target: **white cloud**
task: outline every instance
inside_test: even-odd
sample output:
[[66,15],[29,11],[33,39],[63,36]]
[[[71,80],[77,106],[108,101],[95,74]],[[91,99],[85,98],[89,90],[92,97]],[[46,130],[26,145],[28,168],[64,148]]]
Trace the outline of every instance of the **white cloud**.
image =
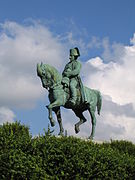
[[54,65],[55,62],[55,67],[59,69],[62,67],[64,54],[64,49],[62,45],[56,37],[53,37],[53,35],[46,27],[41,25],[37,23],[29,25],[21,25],[14,22],[4,22],[6,23],[0,24],[1,28],[0,35],[0,80],[1,84],[0,93],[0,106],[16,107],[25,108],[30,108],[34,106],[37,99],[42,98],[45,91],[41,88],[41,84],[39,79],[36,73],[36,66],[37,62],[41,62],[48,63]]
[[135,34],[134,32],[133,38],[130,39],[130,41],[134,46],[135,44]]
[[8,108],[4,107],[0,107],[0,125],[1,125],[6,122],[12,123],[14,121],[15,115],[13,111]]
[[112,139],[117,140],[115,139],[129,140],[135,142],[135,130],[134,132],[135,124],[135,119],[132,117],[128,117],[124,115],[114,115],[111,111],[107,113],[103,112],[103,114],[100,118],[99,116],[96,129],[96,134],[95,138],[102,140],[108,140]]
[[87,48],[99,48],[103,45],[102,44],[99,38],[94,36],[90,39],[92,40],[88,43]]
[[64,38],[62,36],[62,40],[64,40],[69,48],[75,47],[79,47],[80,50],[81,48],[81,53],[83,54],[87,54],[87,47],[86,49],[87,44],[86,43],[82,38],[78,37],[78,31],[76,35],[74,32],[70,32],[66,34]]
[[124,55],[121,60],[122,60],[122,63],[119,63],[119,58],[117,62],[115,62],[111,61],[107,63],[104,63],[102,59],[99,57],[94,58],[87,61],[84,65],[83,73],[85,84],[89,87],[99,89],[100,89],[103,94],[111,96],[112,100],[113,101],[119,104],[133,103],[135,106],[135,92],[134,94],[135,88],[135,80],[134,76],[135,72],[134,66],[135,68],[135,46],[127,46],[123,49],[125,50]]

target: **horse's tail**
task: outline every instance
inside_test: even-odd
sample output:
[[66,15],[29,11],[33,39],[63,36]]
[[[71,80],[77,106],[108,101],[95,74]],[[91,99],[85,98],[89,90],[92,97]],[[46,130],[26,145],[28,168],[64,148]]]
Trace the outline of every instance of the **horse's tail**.
[[102,97],[100,92],[98,90],[97,99],[97,109],[99,116],[100,114],[102,103]]

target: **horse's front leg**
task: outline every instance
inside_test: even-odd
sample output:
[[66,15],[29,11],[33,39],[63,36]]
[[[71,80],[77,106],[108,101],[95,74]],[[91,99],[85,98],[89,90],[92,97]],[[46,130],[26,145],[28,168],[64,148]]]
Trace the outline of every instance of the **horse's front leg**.
[[51,109],[47,107],[48,109],[48,117],[50,121],[52,127],[55,126],[55,122],[52,115],[52,109]]
[[55,122],[52,115],[52,108],[60,106],[58,101],[55,101],[52,103],[45,107],[49,108],[48,109],[48,117],[50,121],[52,127],[55,126]]
[[58,108],[54,108],[53,110],[55,113],[57,117],[57,120],[59,124],[60,131],[58,135],[63,135],[64,129],[62,124],[62,120],[61,116],[60,107],[56,107]]

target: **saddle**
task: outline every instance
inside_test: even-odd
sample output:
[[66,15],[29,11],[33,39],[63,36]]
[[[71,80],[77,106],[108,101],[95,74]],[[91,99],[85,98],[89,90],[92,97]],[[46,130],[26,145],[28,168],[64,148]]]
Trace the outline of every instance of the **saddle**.
[[[85,98],[84,88],[80,77],[77,77],[76,81],[77,80],[76,92],[77,91],[79,91],[77,94],[79,93],[81,97],[83,103],[84,102],[86,101]],[[63,86],[65,93],[66,91],[69,95],[70,94],[69,83],[70,83],[70,79],[67,77],[63,77],[61,82]]]

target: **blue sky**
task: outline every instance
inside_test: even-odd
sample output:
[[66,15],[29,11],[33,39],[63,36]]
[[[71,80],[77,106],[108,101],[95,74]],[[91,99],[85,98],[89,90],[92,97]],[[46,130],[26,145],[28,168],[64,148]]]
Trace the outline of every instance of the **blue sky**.
[[120,0],[116,1],[108,0],[92,0],[88,1],[88,0],[84,1],[80,0],[78,1],[74,0],[74,1],[68,0],[70,1],[56,0],[57,1],[49,0],[43,0],[35,1],[37,0],[21,1],[13,0],[11,1],[5,0],[0,2],[0,21],[3,22],[7,20],[15,21],[21,23],[28,19],[36,19],[41,21],[45,23],[50,22],[50,26],[53,32],[58,34],[63,33],[68,30],[72,28],[72,25],[68,26],[67,22],[73,21],[77,27],[81,32],[84,28],[86,30],[89,36],[97,36],[101,38],[105,37],[105,36],[109,37],[111,42],[115,41],[124,43],[128,43],[131,37],[134,32],[135,25],[134,21],[135,11],[135,4],[134,0]]
[[[81,54],[80,58],[83,66],[81,74],[82,79],[85,85],[100,90],[103,95],[104,99],[103,116],[97,118],[97,139],[122,138],[128,139],[134,141],[129,134],[131,127],[135,127],[134,120],[135,110],[133,89],[134,91],[134,71],[133,67],[134,63],[133,59],[134,55],[135,33],[135,0],[75,0],[62,1],[64,0],[32,0],[26,1],[10,0],[0,0],[0,63],[2,88],[0,92],[1,101],[0,108],[0,123],[5,122],[4,118],[11,122],[16,119],[29,126],[33,136],[43,132],[43,128],[47,129],[49,119],[47,122],[47,110],[44,106],[48,104],[47,93],[41,86],[40,81],[36,75],[36,63],[42,60],[54,65],[58,68],[61,72],[68,60],[68,52],[70,48],[77,46],[79,47]],[[77,120],[68,123],[68,119],[75,118],[70,111],[62,109],[63,119],[65,127],[71,135],[75,136],[73,126]],[[88,136],[90,129],[86,130],[84,125],[79,136]],[[6,72],[12,73],[6,80],[5,76]],[[123,93],[127,93],[127,85],[129,88],[130,95]],[[117,119],[117,124],[113,123],[113,119]],[[112,119],[110,124],[107,120],[108,118]],[[122,85],[123,77],[126,78],[124,83]],[[125,121],[125,126],[121,124]],[[56,124],[56,134],[58,127]],[[12,81],[16,83],[13,85]],[[120,119],[123,119],[122,123]]]

